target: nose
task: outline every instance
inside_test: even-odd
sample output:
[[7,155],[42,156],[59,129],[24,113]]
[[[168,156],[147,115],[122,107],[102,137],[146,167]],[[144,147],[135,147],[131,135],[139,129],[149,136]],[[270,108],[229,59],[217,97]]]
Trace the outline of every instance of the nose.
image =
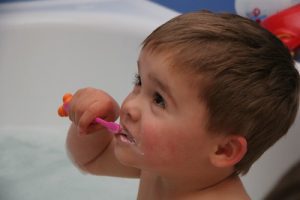
[[131,122],[137,122],[141,117],[141,102],[138,95],[130,93],[127,97],[123,102],[121,107],[120,114],[124,121]]

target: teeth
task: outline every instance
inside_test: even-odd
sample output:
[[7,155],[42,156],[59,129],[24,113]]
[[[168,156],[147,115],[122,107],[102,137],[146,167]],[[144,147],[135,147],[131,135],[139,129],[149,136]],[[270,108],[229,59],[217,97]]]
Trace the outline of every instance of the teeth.
[[128,131],[123,130],[121,134],[127,138],[129,142],[133,143],[137,143],[136,142],[132,135],[127,132]]
[[130,142],[135,144],[136,142],[134,138],[130,137],[128,137],[128,139]]

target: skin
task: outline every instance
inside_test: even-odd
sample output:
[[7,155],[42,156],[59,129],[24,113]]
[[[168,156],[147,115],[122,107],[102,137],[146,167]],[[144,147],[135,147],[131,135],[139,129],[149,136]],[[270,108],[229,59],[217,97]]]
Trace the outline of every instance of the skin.
[[[205,105],[199,101],[197,89],[189,85],[189,77],[180,73],[171,68],[163,55],[156,55],[143,50],[140,55],[138,62],[138,73],[134,88],[124,101],[120,109],[112,97],[102,91],[91,88],[80,90],[73,97],[70,107],[70,118],[72,122],[68,135],[67,142],[69,153],[74,162],[83,170],[93,174],[126,177],[140,178],[140,183],[138,199],[219,199],[221,194],[223,199],[250,199],[247,194],[238,176],[231,176],[234,171],[234,165],[242,158],[246,151],[246,142],[242,137],[234,136],[227,136],[208,133],[205,127],[208,115]],[[114,121],[120,113],[120,122],[124,130],[132,135],[137,143],[133,144],[123,141],[121,135],[113,136],[105,131],[101,126],[92,124],[93,119],[99,116]]]

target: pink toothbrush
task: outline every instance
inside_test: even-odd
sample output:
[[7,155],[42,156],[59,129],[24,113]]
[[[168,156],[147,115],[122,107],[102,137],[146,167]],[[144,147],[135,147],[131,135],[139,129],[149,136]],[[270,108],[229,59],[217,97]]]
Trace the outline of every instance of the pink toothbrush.
[[[96,117],[98,118],[95,118],[94,122],[99,124],[106,128],[110,133],[115,134],[120,133],[122,130],[121,126],[117,123],[113,122],[109,122],[102,119],[103,118]],[[58,110],[58,115],[62,117],[64,117],[68,116],[69,102],[70,102],[72,98],[72,94],[68,93],[66,93],[63,97],[63,105],[60,106]]]

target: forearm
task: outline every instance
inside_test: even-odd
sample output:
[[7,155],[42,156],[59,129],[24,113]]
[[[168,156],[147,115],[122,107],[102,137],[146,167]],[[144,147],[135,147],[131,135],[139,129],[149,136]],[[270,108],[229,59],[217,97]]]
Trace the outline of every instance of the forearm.
[[109,145],[112,139],[112,135],[108,133],[105,129],[102,129],[96,132],[87,134],[88,135],[79,135],[78,132],[77,128],[72,122],[72,124],[69,129],[66,142],[67,150],[69,155],[72,160],[78,167],[83,168],[85,167],[83,166],[92,162],[102,154]]

